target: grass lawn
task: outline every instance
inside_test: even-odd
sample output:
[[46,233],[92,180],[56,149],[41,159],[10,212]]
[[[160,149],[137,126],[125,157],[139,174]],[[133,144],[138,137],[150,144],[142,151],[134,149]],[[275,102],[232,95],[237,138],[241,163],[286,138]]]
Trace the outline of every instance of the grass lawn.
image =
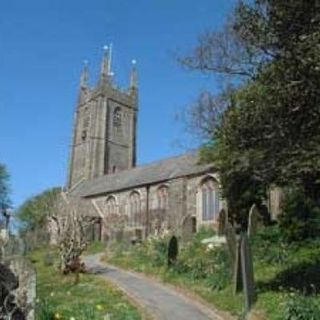
[[98,319],[105,320],[109,319],[130,320],[142,319],[138,311],[119,290],[105,280],[93,275],[85,274],[81,274],[79,284],[74,284],[75,277],[72,274],[67,276],[59,274],[55,266],[45,263],[47,252],[43,249],[32,252],[29,255],[37,271],[37,320],[67,319],[70,320],[94,320]]
[[[276,228],[273,227],[252,240],[252,248],[254,259],[254,269],[258,299],[254,309],[265,315],[263,319],[274,320],[288,320],[297,319],[301,320],[320,319],[320,297],[318,293],[320,289],[320,244],[319,240],[284,245],[278,241]],[[212,253],[205,250],[205,246],[201,245],[198,236],[193,245],[182,248],[177,267],[170,269],[166,266],[166,254],[163,247],[158,243],[144,244],[130,249],[124,248],[118,248],[107,255],[108,262],[118,266],[158,277],[162,280],[183,288],[198,295],[217,308],[228,312],[241,319],[243,315],[243,297],[240,293],[234,297],[232,290],[231,277],[223,272],[219,266],[214,270],[216,264],[221,263]],[[222,280],[227,277],[227,281],[219,283],[219,272]],[[223,263],[221,267],[227,267]],[[203,271],[199,275],[199,270]]]

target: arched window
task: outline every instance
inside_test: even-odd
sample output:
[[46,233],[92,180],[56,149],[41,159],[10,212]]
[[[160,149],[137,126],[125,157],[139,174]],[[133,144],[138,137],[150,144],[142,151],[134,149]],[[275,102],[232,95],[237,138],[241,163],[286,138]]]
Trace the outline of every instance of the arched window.
[[118,107],[114,110],[113,119],[113,124],[114,128],[120,128],[122,124],[122,115],[120,107]]
[[200,188],[201,192],[202,214],[202,221],[216,220],[218,216],[219,212],[219,193],[218,186],[215,180],[211,178],[208,178],[203,181]]
[[111,196],[107,198],[106,205],[106,212],[108,216],[111,216],[117,214],[117,211],[116,200],[114,196]]
[[132,227],[141,225],[141,203],[140,194],[137,192],[135,191],[131,193],[129,201],[129,216],[128,225]]
[[169,209],[168,208],[168,187],[164,186],[161,186],[157,191],[157,199],[158,209],[165,210]]

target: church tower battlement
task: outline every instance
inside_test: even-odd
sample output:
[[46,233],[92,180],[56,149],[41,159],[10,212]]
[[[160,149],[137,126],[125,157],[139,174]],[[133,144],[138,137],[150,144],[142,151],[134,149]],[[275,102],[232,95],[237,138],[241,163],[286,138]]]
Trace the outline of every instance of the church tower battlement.
[[111,69],[112,47],[104,47],[104,52],[101,64],[101,68],[96,86],[92,88],[88,85],[89,72],[87,63],[86,61],[81,76],[79,94],[77,105],[74,115],[74,124],[73,129],[72,144],[70,148],[70,154],[69,169],[67,187],[69,190],[84,180],[88,180],[108,174],[135,167],[136,163],[136,134],[138,103],[138,92],[136,63],[133,59],[129,87],[126,89],[120,89],[114,83]]

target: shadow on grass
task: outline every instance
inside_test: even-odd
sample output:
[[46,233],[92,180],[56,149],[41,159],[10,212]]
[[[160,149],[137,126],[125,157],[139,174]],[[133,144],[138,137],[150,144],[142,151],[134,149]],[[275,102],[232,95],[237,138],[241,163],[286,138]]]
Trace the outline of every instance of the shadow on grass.
[[307,295],[313,294],[320,291],[320,260],[315,260],[317,261],[299,263],[284,270],[277,274],[272,280],[266,281],[258,281],[256,284],[257,289],[262,292],[269,291],[292,291],[293,289]]

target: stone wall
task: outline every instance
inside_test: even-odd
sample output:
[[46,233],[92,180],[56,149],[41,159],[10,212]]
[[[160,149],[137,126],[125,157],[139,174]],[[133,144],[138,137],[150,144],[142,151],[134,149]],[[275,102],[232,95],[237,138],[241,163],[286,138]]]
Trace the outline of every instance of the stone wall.
[[34,269],[31,263],[25,258],[21,256],[15,256],[5,260],[4,263],[14,274],[18,279],[18,288],[12,292],[15,297],[17,304],[25,316],[27,320],[35,320],[35,310],[36,288],[36,274]]
[[[2,242],[1,250],[2,254],[0,258],[0,319],[17,319],[21,320],[25,319],[30,320],[34,320],[35,316],[36,282],[36,274],[32,265],[23,255],[25,250],[25,246],[22,241],[22,240],[15,236],[7,236],[5,243]],[[1,233],[2,236],[8,233],[3,229]]]

